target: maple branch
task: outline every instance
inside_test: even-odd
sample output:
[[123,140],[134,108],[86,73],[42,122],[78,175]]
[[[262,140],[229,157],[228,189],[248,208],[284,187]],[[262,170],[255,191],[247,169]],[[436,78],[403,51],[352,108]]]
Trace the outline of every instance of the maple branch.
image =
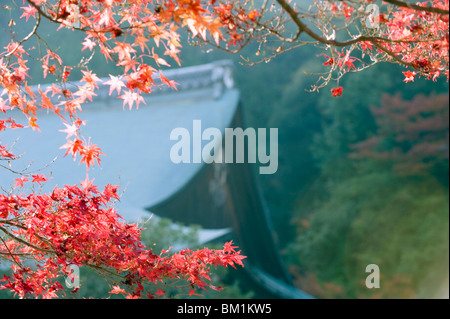
[[22,172],[16,171],[8,167],[3,165],[4,164],[0,164],[0,167],[5,169],[9,171],[14,174],[21,175],[25,175],[21,173]]
[[376,37],[360,36],[354,39],[342,42],[325,38],[319,35],[309,28],[299,17],[297,12],[284,0],[276,0],[284,10],[288,13],[292,20],[297,26],[299,30],[295,36],[292,41],[299,37],[303,32],[305,33],[318,42],[328,45],[338,47],[344,47],[348,46],[362,42],[371,41],[369,42],[378,41],[389,41],[389,39],[384,38],[380,37]]
[[418,11],[422,11],[432,13],[445,14],[449,15],[449,10],[447,10],[439,8],[426,6],[422,6],[415,4],[405,2],[397,0],[384,0],[382,1],[387,2],[399,7],[407,8],[412,9]]
[[[0,252],[0,255],[13,256],[30,257],[32,256],[32,254],[22,253],[14,253],[10,252],[6,253],[4,252]],[[7,246],[7,248],[9,252],[9,248]]]
[[35,246],[32,244],[12,234],[6,229],[0,226],[0,230],[13,239],[19,242],[36,250],[39,251],[46,253],[55,253],[50,250],[49,250]]
[[60,24],[59,23],[61,22],[59,22],[52,17],[48,15],[45,11],[43,11],[41,7],[35,4],[34,1],[30,0],[26,0],[27,4],[28,3],[37,10],[39,14],[43,16],[47,19],[52,22]]
[[106,273],[117,277],[122,279],[126,279],[126,276],[120,274],[116,272],[110,270],[104,267],[99,266],[94,264],[89,263],[85,263],[84,265],[91,268],[96,270],[97,271]]
[[396,60],[400,63],[408,66],[416,68],[410,63],[406,62],[402,60],[393,52],[379,45],[379,43],[385,42],[388,43],[419,43],[424,41],[416,40],[412,41],[406,40],[394,40],[382,37],[366,36],[363,35],[350,40],[344,41],[338,41],[330,39],[325,38],[319,35],[309,28],[299,17],[297,12],[284,0],[276,0],[284,10],[288,13],[292,20],[297,26],[299,29],[297,33],[293,38],[288,41],[293,42],[304,32],[305,33],[318,42],[324,44],[331,46],[338,47],[343,47],[350,46],[362,42],[369,42],[373,43],[376,47],[383,51]]
[[30,33],[17,43],[16,47],[10,52],[5,55],[6,58],[8,58],[15,53],[22,43],[23,43],[30,39],[36,33],[39,26],[40,25],[41,17],[40,13],[38,12],[35,25]]
[[[21,224],[11,222],[11,220],[0,220],[0,224],[6,224],[15,227],[25,230],[27,230],[29,229]],[[42,237],[36,234],[33,235],[37,237],[37,238],[46,244],[50,246],[51,246],[51,243],[49,241]]]
[[20,262],[20,258],[19,260],[16,260],[16,255],[18,254],[12,253],[4,239],[1,236],[0,239],[8,251],[8,253],[2,253],[2,255],[5,255],[12,256],[13,261],[19,268],[23,268],[23,267]]
[[400,58],[395,52],[391,51],[388,49],[383,47],[383,46],[376,42],[372,42],[375,47],[384,52],[397,61],[397,62],[406,66],[408,66],[414,69],[417,69],[417,66],[411,63],[405,61]]
[[[48,14],[38,5],[32,0],[23,0],[25,1],[35,8],[38,12],[38,13],[44,17],[48,20],[56,24],[63,24],[64,19],[59,18],[57,17],[56,19]],[[70,28],[75,30],[84,32],[91,31],[98,33],[107,33],[113,31],[111,30],[93,30],[89,28],[82,28],[71,25]],[[126,27],[121,27],[121,30],[129,30],[138,29],[142,27],[143,26],[124,26]],[[159,26],[160,22],[154,22]]]
[[[0,230],[15,240],[36,250],[47,253],[55,255],[54,251],[44,249],[37,247],[26,241],[12,234],[4,228],[0,226]],[[120,278],[125,280],[125,276],[121,275],[103,267],[99,266],[89,263],[85,263],[85,265],[91,268]],[[3,239],[2,240],[9,253],[0,252],[1,255],[20,256],[28,256],[31,254],[22,254],[12,253],[9,249]],[[26,229],[24,226],[9,222],[2,219],[1,223],[12,225],[19,228]],[[36,235],[40,240],[45,241],[44,239]]]
[[[42,15],[44,17],[48,20],[54,23],[59,24],[63,24],[61,19],[56,19],[49,15],[38,5],[31,0],[24,0],[28,3],[35,8],[38,12],[38,14]],[[72,25],[71,28],[73,28],[75,30],[86,32],[87,30],[85,29],[76,27]]]
[[[15,240],[36,250],[55,255],[54,251],[39,248],[20,238],[15,236],[8,231],[4,228],[0,226],[0,230],[1,230],[6,234]],[[125,280],[125,276],[121,275],[103,267],[93,264],[89,263],[85,263],[86,266],[96,270],[101,271],[120,278]],[[2,241],[9,252],[10,253],[6,253],[0,252],[1,255],[22,256],[28,256],[32,254],[27,254],[23,253],[23,254],[12,253],[9,249],[6,244],[2,238]],[[0,220],[0,224],[6,224],[26,230],[27,228],[21,225],[14,223],[12,223],[7,220]],[[35,234],[38,238],[44,242],[48,242],[41,237]]]

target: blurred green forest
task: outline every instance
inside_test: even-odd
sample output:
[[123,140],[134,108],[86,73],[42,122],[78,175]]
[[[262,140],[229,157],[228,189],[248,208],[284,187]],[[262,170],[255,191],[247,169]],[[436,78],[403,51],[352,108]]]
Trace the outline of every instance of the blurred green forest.
[[[244,58],[254,59],[258,48],[250,45],[237,55],[219,51],[203,52],[185,37],[181,54],[182,66],[201,64],[220,59],[233,59],[235,84],[240,91],[247,123],[251,127],[277,127],[279,131],[279,169],[275,175],[258,175],[277,235],[277,241],[297,286],[318,298],[421,298],[434,297],[443,284],[448,283],[449,247],[448,82],[442,79],[436,82],[420,79],[413,83],[404,83],[403,69],[397,65],[381,64],[362,72],[349,74],[340,81],[345,91],[341,98],[332,98],[329,86],[318,93],[306,92],[317,79],[313,73],[323,70],[321,52],[312,46],[284,53],[269,62],[251,66],[245,65]],[[42,32],[51,46],[70,64],[79,63],[83,37],[80,33],[63,30],[54,33],[55,26],[43,23]],[[367,289],[364,284],[366,276],[365,269],[368,264],[378,264],[381,272],[381,289]],[[88,65],[101,77],[114,72],[114,66],[104,62],[104,58],[98,53]],[[13,17],[6,11],[0,11],[1,32],[9,33],[8,22]],[[31,67],[33,83],[43,82],[42,70],[38,67]],[[419,108],[414,117],[402,105]],[[25,34],[32,25],[19,22],[24,25],[19,32]],[[10,38],[2,35],[0,43],[3,47]],[[86,49],[82,55],[90,56]],[[74,71],[72,80],[78,75]],[[52,81],[51,76],[44,81]]]
[[[278,243],[298,287],[317,297],[330,298],[423,298],[436,297],[436,293],[448,280],[449,258],[449,243],[448,84],[445,79],[435,82],[423,79],[404,84],[403,67],[391,64],[381,64],[359,73],[348,74],[340,84],[344,87],[344,96],[333,99],[330,90],[333,84],[317,93],[308,92],[322,68],[321,52],[313,48],[304,48],[283,54],[267,63],[251,66],[245,65],[244,59],[255,58],[256,47],[248,46],[236,57],[219,52],[200,55],[193,47],[184,51],[185,59],[193,64],[224,58],[234,59],[236,87],[240,89],[248,127],[277,127],[279,131],[279,169],[275,175],[259,175],[277,234]],[[403,103],[412,109],[420,107],[413,119],[405,116],[386,132],[385,122],[375,115],[377,107],[394,108],[389,114],[396,118],[396,106]],[[381,272],[381,288],[369,290],[365,286],[365,269],[368,264],[378,264]],[[379,155],[355,156],[357,146],[376,137],[379,142],[378,149],[371,152]],[[398,142],[402,136],[396,132],[417,122],[414,139]],[[440,151],[432,152],[421,146],[429,141]],[[399,148],[404,156],[382,156],[387,152],[397,154]],[[433,117],[434,122],[426,121]]]

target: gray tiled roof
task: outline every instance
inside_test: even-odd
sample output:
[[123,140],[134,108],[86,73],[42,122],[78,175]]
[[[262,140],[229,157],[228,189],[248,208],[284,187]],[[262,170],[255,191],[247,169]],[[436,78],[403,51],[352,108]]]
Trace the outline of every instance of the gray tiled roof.
[[[83,108],[79,118],[88,122],[82,129],[83,136],[99,146],[106,155],[101,157],[101,167],[96,166],[88,171],[90,179],[95,178],[95,184],[101,187],[109,183],[121,186],[125,191],[117,207],[122,216],[129,219],[149,214],[142,210],[165,199],[186,183],[198,170],[202,164],[173,164],[169,157],[170,149],[175,142],[170,140],[170,132],[177,127],[183,127],[191,131],[194,118],[202,120],[202,128],[213,127],[223,129],[230,123],[239,101],[239,92],[231,87],[228,62],[222,61],[216,63],[176,70],[167,71],[165,75],[171,79],[183,84],[178,91],[165,91],[145,96],[146,105],[141,103],[138,110],[123,109],[122,100],[105,96],[101,91],[97,100]],[[21,170],[32,163],[27,172],[43,169],[38,173],[52,177],[51,181],[45,183],[43,191],[51,191],[55,185],[77,184],[86,177],[85,164],[78,165],[79,157],[76,162],[70,157],[64,157],[65,150],[59,148],[66,142],[64,133],[57,131],[65,128],[60,118],[53,114],[40,114],[38,123],[42,132],[33,131],[29,128],[3,131],[0,135],[2,145],[14,145],[12,150],[14,154],[23,154],[21,158],[11,162],[13,170]],[[4,169],[0,169],[0,185],[7,190],[18,176]],[[16,122],[24,122],[24,116],[17,112]],[[108,85],[103,91],[108,91]]]

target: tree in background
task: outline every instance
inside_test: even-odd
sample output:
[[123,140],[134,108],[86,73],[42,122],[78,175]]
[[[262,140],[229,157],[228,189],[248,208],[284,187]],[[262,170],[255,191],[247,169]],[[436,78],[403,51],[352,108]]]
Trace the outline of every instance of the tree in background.
[[[116,91],[124,107],[131,109],[145,102],[142,95],[158,88],[154,80],[159,78],[163,84],[175,89],[177,84],[164,77],[159,69],[180,63],[180,29],[186,27],[199,46],[210,45],[236,53],[252,41],[260,44],[256,54],[266,62],[282,53],[306,45],[321,45],[324,50],[323,59],[328,71],[318,75],[318,83],[311,88],[315,91],[334,81],[338,84],[331,92],[336,98],[344,93],[339,81],[345,73],[363,70],[379,62],[394,62],[409,68],[405,73],[405,82],[421,76],[431,79],[448,76],[448,0],[435,0],[418,5],[393,0],[373,7],[374,1],[311,1],[306,8],[285,0],[263,1],[257,6],[252,1],[132,0],[24,0],[23,5],[12,0],[0,8],[9,12],[21,10],[20,22],[12,18],[7,22],[10,29],[11,40],[0,55],[0,83],[3,89],[0,99],[0,111],[7,114],[14,110],[21,110],[25,120],[7,117],[0,122],[0,131],[28,127],[39,131],[38,114],[43,111],[52,112],[61,117],[66,125],[67,142],[63,147],[67,155],[77,158],[89,168],[100,164],[102,153],[99,147],[81,135],[85,122],[79,117],[84,104],[93,100],[100,85],[109,85],[111,94]],[[55,279],[68,271],[68,265],[88,265],[101,273],[117,277],[117,284],[111,293],[122,293],[129,297],[140,297],[144,290],[142,282],[152,283],[163,277],[185,276],[194,284],[201,287],[206,285],[209,265],[242,265],[242,257],[229,242],[222,250],[185,251],[170,256],[156,255],[141,244],[139,227],[122,222],[111,205],[118,198],[117,187],[108,185],[102,192],[87,178],[79,185],[56,189],[50,194],[25,193],[24,183],[39,185],[49,180],[44,175],[29,175],[14,166],[15,154],[9,146],[0,144],[0,154],[3,168],[19,174],[11,190],[0,196],[0,229],[3,233],[0,256],[12,262],[13,275],[2,279],[4,288],[11,289],[23,297],[28,295],[54,297],[61,286]],[[71,65],[50,46],[39,30],[44,19],[58,27],[81,32],[83,39],[79,62]],[[47,91],[32,92],[28,85],[31,59],[39,64],[44,78],[55,80]],[[102,84],[90,62],[97,53],[118,68],[108,81]],[[31,259],[37,263],[38,269],[27,267],[25,261]],[[29,32],[18,38],[17,28],[29,28]],[[71,83],[75,75],[81,76],[81,84]],[[49,95],[57,97],[59,103],[53,103]],[[165,293],[159,290],[148,295]]]
[[[445,126],[448,109],[447,97],[448,85],[445,81],[432,82],[421,80],[413,84],[403,82],[403,78],[396,68],[388,65],[379,65],[369,70],[345,78],[343,85],[354,89],[339,99],[330,99],[324,94],[317,99],[318,107],[321,111],[322,129],[316,136],[315,141],[310,147],[319,170],[306,192],[300,192],[293,206],[293,224],[296,228],[296,236],[288,246],[286,255],[298,286],[316,296],[332,298],[402,298],[433,297],[447,272],[448,264],[448,194],[448,161],[445,154],[447,132]],[[382,289],[370,290],[365,287],[362,272],[369,263],[376,263],[382,270]],[[440,145],[434,154],[423,152],[409,154],[408,150],[426,141]],[[405,130],[409,132],[408,141],[402,140],[396,141],[397,137],[404,136]],[[421,166],[421,171],[414,171],[409,168]],[[427,124],[427,120],[434,121],[434,125]],[[378,142],[370,144],[374,137]],[[401,172],[395,168],[404,167]],[[406,107],[416,105],[411,110]]]
[[393,168],[401,174],[414,175],[431,172],[437,166],[448,165],[449,153],[449,116],[448,112],[449,96],[443,95],[427,97],[422,95],[417,96],[411,101],[405,101],[398,96],[383,96],[382,106],[371,108],[378,124],[378,134],[353,146],[356,152],[351,155],[356,158],[367,157],[383,161],[393,162]]

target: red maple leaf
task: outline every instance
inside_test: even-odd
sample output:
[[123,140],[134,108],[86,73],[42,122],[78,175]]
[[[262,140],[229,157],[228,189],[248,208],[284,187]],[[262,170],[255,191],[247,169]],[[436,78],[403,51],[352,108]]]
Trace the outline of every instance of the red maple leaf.
[[119,287],[121,286],[113,286],[113,289],[108,293],[113,294],[124,294],[127,292],[123,289]]
[[110,96],[115,89],[119,95],[122,87],[125,87],[125,85],[123,81],[118,77],[111,75],[109,75],[111,79],[103,83],[110,86],[109,94]]
[[82,42],[83,46],[81,51],[84,51],[87,47],[91,52],[93,49],[95,45],[96,47],[96,43],[91,40],[90,36],[88,36],[86,37],[84,42]]
[[41,184],[41,182],[45,182],[49,180],[49,178],[46,178],[45,175],[40,175],[36,174],[38,175],[32,175],[33,179],[32,178],[32,182],[35,182],[39,184],[40,186]]
[[416,72],[406,71],[407,72],[403,72],[403,73],[405,77],[404,82],[414,82],[416,74],[417,74]]
[[343,92],[343,87],[339,87],[331,89],[332,95],[333,97],[337,97],[342,96]]
[[329,66],[328,65],[332,66],[334,64],[334,60],[333,58],[328,56],[324,54],[323,55],[329,60],[322,64],[325,66]]
[[26,7],[21,7],[22,11],[23,9],[23,13],[20,17],[20,18],[25,17],[26,19],[27,22],[28,20],[31,15],[34,19],[35,17],[35,15],[38,11],[33,6],[29,5]]
[[156,292],[155,291],[155,295],[160,296],[165,294],[165,291],[161,289],[157,289],[159,290]]
[[14,189],[20,186],[21,187],[23,188],[24,187],[23,184],[25,182],[29,182],[29,179],[23,176],[22,177],[15,179],[16,183],[14,186]]
[[80,154],[82,158],[81,157],[80,163],[84,162],[87,166],[87,170],[89,170],[90,166],[95,164],[95,160],[99,166],[100,164],[100,160],[99,155],[104,155],[100,150],[100,149],[97,145],[93,144],[91,144],[89,140],[87,144],[87,145],[80,149]]
[[123,105],[124,108],[126,104],[127,106],[128,104],[130,111],[132,108],[134,103],[136,102],[136,108],[140,108],[139,107],[140,102],[143,102],[145,105],[145,101],[142,96],[135,92],[128,90],[122,95],[118,97],[124,100]]

